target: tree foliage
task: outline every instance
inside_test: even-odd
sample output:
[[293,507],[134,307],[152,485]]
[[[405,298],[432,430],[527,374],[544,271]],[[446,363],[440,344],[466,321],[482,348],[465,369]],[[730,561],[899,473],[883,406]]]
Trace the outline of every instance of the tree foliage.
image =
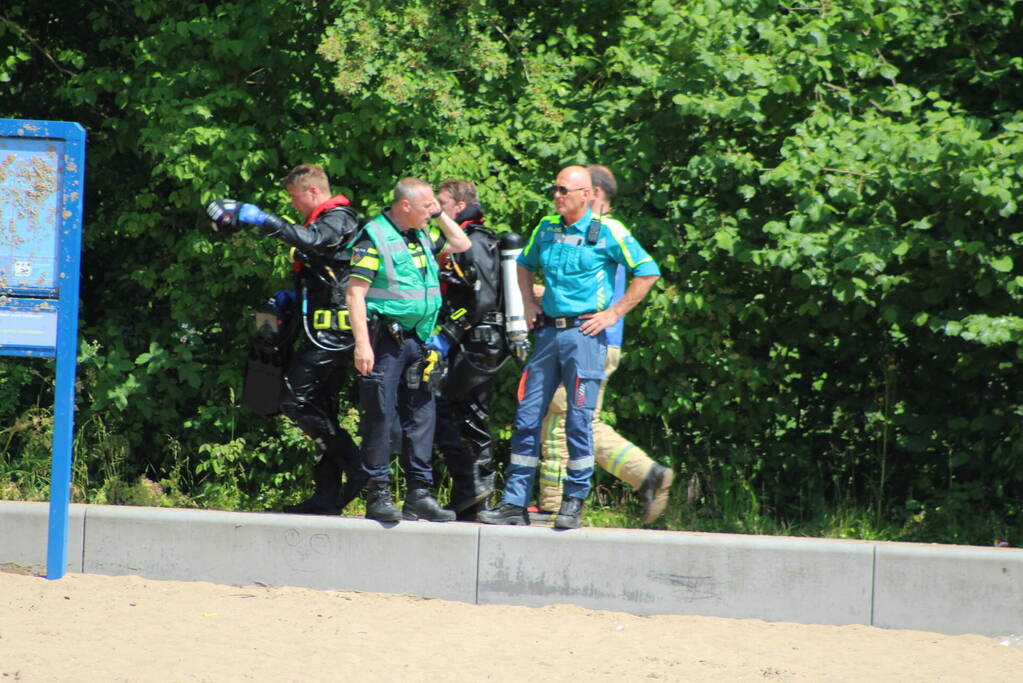
[[[611,166],[621,181],[616,210],[663,267],[663,282],[628,319],[626,356],[605,409],[620,429],[702,488],[702,509],[725,511],[741,505],[789,523],[847,503],[873,505],[880,517],[905,519],[915,537],[926,537],[934,521],[950,540],[963,540],[953,521],[964,513],[1019,516],[1023,478],[1023,317],[1019,197],[1023,195],[1023,110],[1019,88],[1023,8],[1016,0],[845,0],[796,3],[771,0],[655,0],[548,3],[460,0],[180,3],[137,2],[112,13],[69,2],[33,3],[13,0],[0,13],[0,116],[81,121],[89,133],[78,457],[95,470],[103,461],[96,424],[129,440],[128,474],[185,472],[185,486],[201,499],[206,483],[230,479],[242,492],[237,505],[269,504],[294,491],[310,448],[286,422],[257,420],[237,403],[252,306],[288,280],[282,247],[249,233],[215,241],[198,209],[209,198],[232,195],[284,214],[289,210],[277,180],[295,163],[319,162],[364,212],[376,210],[401,175],[474,177],[493,225],[526,234],[550,205],[540,189],[567,163],[594,161]],[[0,362],[3,425],[46,402],[47,378],[17,361]],[[510,369],[498,381],[495,432],[507,438],[514,371]],[[21,439],[10,438],[7,459],[17,461]]]

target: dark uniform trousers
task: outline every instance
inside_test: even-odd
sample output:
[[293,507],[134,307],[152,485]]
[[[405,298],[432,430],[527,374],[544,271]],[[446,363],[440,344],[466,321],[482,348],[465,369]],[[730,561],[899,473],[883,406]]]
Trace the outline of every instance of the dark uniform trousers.
[[399,421],[404,435],[401,448],[400,463],[405,473],[409,489],[431,487],[433,481],[431,454],[435,424],[435,406],[433,394],[424,385],[415,389],[409,388],[406,379],[409,366],[419,363],[425,354],[423,344],[410,332],[406,332],[403,340],[399,343],[385,330],[380,330],[373,344],[374,366],[370,374],[359,378],[359,392],[362,415],[360,427],[362,463],[365,473],[372,481],[390,482],[389,464],[391,451],[391,438],[395,421]]

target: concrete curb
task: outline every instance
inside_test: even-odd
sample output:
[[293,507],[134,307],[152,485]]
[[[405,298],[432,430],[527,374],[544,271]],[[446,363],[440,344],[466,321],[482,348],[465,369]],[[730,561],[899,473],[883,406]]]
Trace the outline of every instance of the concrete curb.
[[[416,522],[384,525],[364,519],[177,509],[72,505],[67,571],[171,580],[197,580],[236,585],[265,584],[408,594],[474,603],[537,606],[561,603],[641,614],[682,614],[834,625],[853,624],[994,636],[1023,632],[1023,550],[913,544],[637,530],[589,529],[558,531],[544,527],[514,527]],[[0,561],[43,567],[46,555],[47,503],[0,502]]]
[[484,527],[480,529],[479,603],[538,605],[563,603],[642,614],[670,613],[824,624],[870,624],[870,609],[873,550],[868,544],[823,542],[810,539],[603,529],[590,529],[568,532],[508,527]]

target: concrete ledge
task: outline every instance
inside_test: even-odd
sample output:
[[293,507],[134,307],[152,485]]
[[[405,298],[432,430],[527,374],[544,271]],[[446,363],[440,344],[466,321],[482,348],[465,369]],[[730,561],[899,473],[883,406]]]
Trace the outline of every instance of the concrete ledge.
[[[10,562],[44,569],[47,562],[49,503],[0,501],[0,562]],[[85,505],[71,505],[69,509],[69,524],[65,572],[82,573],[83,541],[86,509]]]
[[89,510],[85,539],[84,572],[115,575],[136,574],[156,579],[199,580],[244,585],[257,583],[409,594],[470,602],[476,601],[476,566],[478,535],[473,526],[407,522],[385,529],[381,524],[363,519],[316,516],[120,507],[97,507]]
[[977,633],[994,635],[1023,634],[1023,551],[989,548],[903,544],[878,544],[876,554],[874,605],[874,624],[886,628],[927,630],[950,634]]
[[[404,522],[388,526],[362,519],[195,510],[73,505],[71,513],[67,571],[249,585],[254,583],[409,594],[475,603],[538,606],[559,603],[642,614],[670,613],[820,624],[857,624],[996,636],[1023,632],[1023,550],[796,538],[588,528],[564,532],[544,527],[509,527],[454,523]],[[0,561],[43,567],[46,559],[48,503],[0,502]]]
[[772,537],[599,529],[581,529],[568,532],[516,527],[482,527],[480,533],[479,602],[484,603],[517,604],[533,606],[560,603],[643,614],[671,613],[738,618],[752,618],[820,624],[870,624],[870,602],[872,594],[873,549],[869,544]]

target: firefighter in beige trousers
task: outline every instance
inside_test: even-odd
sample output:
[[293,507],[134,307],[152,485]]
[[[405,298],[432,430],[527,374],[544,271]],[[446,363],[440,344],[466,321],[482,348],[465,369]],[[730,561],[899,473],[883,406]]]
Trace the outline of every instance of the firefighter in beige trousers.
[[[643,503],[642,523],[650,524],[662,514],[668,501],[669,491],[674,476],[672,470],[654,461],[640,448],[615,432],[613,428],[603,422],[600,417],[607,381],[620,363],[622,329],[608,328],[608,347],[605,369],[606,380],[601,383],[593,420],[593,438],[596,462],[600,467],[631,486]],[[568,456],[565,434],[566,394],[564,387],[559,387],[552,400],[543,423],[538,503],[540,513],[560,510],[563,479]],[[613,174],[604,166],[588,165],[593,185],[593,211],[595,215],[607,216],[617,189]],[[624,273],[620,271],[615,294],[624,290]]]

